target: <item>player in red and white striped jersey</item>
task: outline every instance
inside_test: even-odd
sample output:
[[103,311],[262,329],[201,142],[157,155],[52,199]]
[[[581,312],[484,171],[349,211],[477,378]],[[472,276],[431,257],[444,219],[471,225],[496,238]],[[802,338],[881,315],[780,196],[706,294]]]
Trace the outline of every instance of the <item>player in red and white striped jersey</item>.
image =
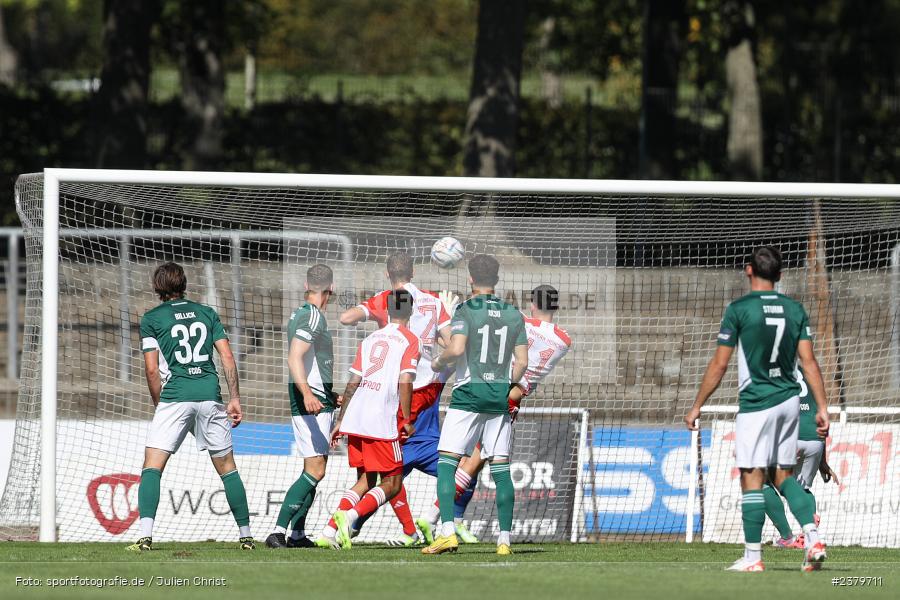
[[[572,344],[571,339],[567,332],[552,322],[559,307],[559,292],[551,285],[541,285],[534,288],[531,293],[531,315],[524,318],[528,343],[528,366],[524,375],[517,385],[511,388],[509,396],[509,409],[514,421],[518,412],[522,398],[533,393],[539,383],[545,379],[568,352]],[[456,472],[456,524],[457,534],[464,543],[473,543],[478,541],[464,526],[462,516],[472,495],[466,491],[474,490],[477,475],[485,465],[480,455],[480,449],[476,448],[472,456],[463,459]],[[430,535],[431,524],[437,522],[439,504],[436,502],[426,515],[416,521],[428,539]]]
[[[413,275],[413,260],[406,252],[395,252],[388,257],[386,263],[386,273],[393,289],[382,291],[340,315],[341,325],[354,325],[366,320],[373,320],[382,328],[388,320],[386,299],[392,290],[405,290],[413,297],[413,308],[408,327],[421,341],[422,351],[413,385],[410,421],[415,424],[418,415],[439,400],[448,372],[434,373],[431,368],[434,344],[439,341],[445,346],[450,342],[450,317],[443,303],[435,293],[420,289],[411,282]],[[400,491],[390,503],[403,528],[403,535],[396,540],[389,540],[390,544],[411,545],[420,540],[410,511],[405,486]],[[356,524],[357,529],[362,526],[364,520]]]
[[[348,439],[348,458],[350,466],[358,469],[359,481],[345,493],[331,521],[327,524],[317,545],[351,548],[350,528],[357,519],[373,513],[383,504],[397,495],[401,488],[403,463],[399,439],[414,434],[414,427],[409,421],[414,379],[420,354],[420,339],[406,327],[413,310],[413,297],[406,289],[389,292],[385,298],[388,322],[361,342],[351,369],[341,411],[332,433],[333,445],[345,434]],[[398,411],[402,416],[398,422]]]

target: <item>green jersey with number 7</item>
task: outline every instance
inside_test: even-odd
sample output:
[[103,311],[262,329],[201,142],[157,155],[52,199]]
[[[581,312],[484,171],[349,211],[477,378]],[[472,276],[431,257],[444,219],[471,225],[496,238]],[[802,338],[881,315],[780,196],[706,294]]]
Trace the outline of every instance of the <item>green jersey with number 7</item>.
[[754,291],[734,301],[726,308],[718,336],[718,344],[737,348],[739,401],[739,412],[753,412],[773,407],[801,393],[801,386],[795,372],[798,345],[801,340],[811,340],[811,335],[808,316],[802,305],[788,296],[772,291]]
[[510,387],[510,367],[515,346],[528,344],[523,316],[515,307],[490,294],[484,294],[472,297],[456,309],[451,324],[451,335],[461,334],[467,336],[464,354],[457,364],[456,379],[449,408],[488,414],[502,414],[508,412],[508,398]]
[[184,299],[173,299],[163,303],[146,313],[141,320],[142,351],[159,351],[159,370],[162,387],[160,402],[181,402],[222,401],[217,370],[212,359],[215,342],[228,337],[216,311],[208,306]]

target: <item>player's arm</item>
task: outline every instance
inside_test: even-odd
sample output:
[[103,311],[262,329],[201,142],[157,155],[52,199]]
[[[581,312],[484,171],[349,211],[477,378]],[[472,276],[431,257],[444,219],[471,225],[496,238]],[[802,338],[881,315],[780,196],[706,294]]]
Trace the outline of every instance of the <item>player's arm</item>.
[[521,401],[524,396],[524,391],[519,384],[513,384],[510,389],[508,397],[508,411],[511,417],[512,421],[516,420],[520,407]]
[[162,389],[162,384],[159,372],[159,350],[150,350],[144,352],[145,370],[145,377],[154,407],[158,405],[160,400],[160,396]]
[[815,357],[811,340],[807,339],[801,339],[798,344],[798,357],[803,373],[817,406],[816,418],[818,435],[823,438],[827,437],[830,425],[829,420],[827,401],[824,382],[819,365]]
[[359,306],[355,306],[343,312],[339,317],[339,321],[341,325],[350,326],[355,325],[366,320],[368,316],[364,309]]
[[[467,335],[458,333],[454,333],[451,337],[449,343],[440,356],[433,360],[431,365],[434,372],[439,372],[448,366],[454,364],[465,352],[466,343],[467,339]],[[526,363],[527,361],[527,345],[526,347]]]
[[229,401],[226,407],[226,412],[231,419],[232,423],[232,427],[236,427],[242,422],[242,411],[240,401],[239,377],[234,356],[227,338],[215,340],[214,346],[220,357],[224,375],[229,392]]
[[527,342],[523,344],[517,344],[514,348],[514,362],[512,368],[511,381],[516,382],[520,381],[524,375],[528,365],[528,347]]
[[702,407],[719,386],[723,377],[727,371],[729,362],[734,349],[733,346],[719,345],[706,370],[695,400],[692,407],[684,418],[688,430],[698,430],[696,422],[700,415]]
[[354,395],[362,380],[361,374],[351,373],[343,395],[343,401],[337,418],[334,424],[331,434],[331,442],[332,446],[336,446],[340,436],[340,430],[343,417],[347,410]]
[[413,425],[410,421],[413,390],[414,373],[404,372],[400,374],[398,387],[401,413],[402,416],[401,427],[404,431],[405,437],[410,437],[414,434],[415,430]]
[[[308,383],[306,370],[304,364],[304,356],[311,348],[311,344],[295,337],[291,341],[289,349],[288,362],[289,371],[296,387],[303,397],[304,407],[309,414],[317,414],[322,410],[323,406],[320,400],[313,393]],[[349,400],[345,397],[345,403]]]

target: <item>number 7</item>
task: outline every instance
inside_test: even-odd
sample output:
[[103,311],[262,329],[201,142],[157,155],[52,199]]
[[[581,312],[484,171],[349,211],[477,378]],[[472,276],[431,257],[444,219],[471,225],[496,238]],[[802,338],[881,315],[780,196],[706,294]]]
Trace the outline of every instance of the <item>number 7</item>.
[[775,363],[779,353],[779,348],[785,329],[785,319],[781,318],[767,317],[765,320],[766,325],[776,327],[775,338],[770,358],[770,363]]

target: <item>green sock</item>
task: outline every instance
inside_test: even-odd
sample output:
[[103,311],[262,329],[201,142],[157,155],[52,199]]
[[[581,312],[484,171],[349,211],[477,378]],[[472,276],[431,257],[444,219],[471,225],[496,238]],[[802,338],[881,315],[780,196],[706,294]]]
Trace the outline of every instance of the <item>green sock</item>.
[[806,494],[795,478],[791,477],[787,477],[780,486],[780,491],[786,500],[791,511],[801,526],[805,526],[814,524],[814,513],[813,504],[809,499],[810,495]]
[[762,535],[762,531],[765,520],[766,509],[764,496],[762,490],[751,490],[743,492],[742,503],[742,509],[743,525],[745,537],[745,542],[749,544],[757,544],[761,542]]
[[299,509],[295,512],[291,520],[291,525],[289,529],[291,531],[305,532],[306,516],[315,498],[317,488],[314,487],[307,495],[301,504]]
[[301,509],[305,500],[311,491],[315,489],[319,481],[308,473],[305,470],[301,475],[292,485],[289,489],[286,494],[277,518],[276,526],[287,528],[291,520]]
[[512,526],[514,502],[515,502],[513,483],[511,477],[509,462],[496,463],[492,462],[490,467],[491,471],[491,476],[495,484],[496,490],[496,502],[498,510],[498,514],[499,528],[501,532],[510,532]]
[[221,476],[224,487],[226,498],[235,520],[239,527],[248,527],[250,518],[248,502],[245,489],[237,469]]
[[781,537],[785,539],[792,537],[792,530],[787,520],[783,502],[780,496],[772,486],[765,484],[762,490],[765,501],[765,512],[777,529]]
[[153,468],[143,468],[141,475],[138,494],[139,514],[140,518],[155,518],[158,507],[160,495],[160,490],[161,470]]
[[437,474],[438,472],[437,493],[440,507],[441,523],[448,523],[453,522],[455,509],[456,481],[456,472],[460,459],[456,457],[441,454],[438,459]]
[[811,490],[807,489],[805,490],[808,495],[808,500],[811,504],[812,509],[814,516],[816,512],[817,514],[817,505],[815,497],[811,491]]

